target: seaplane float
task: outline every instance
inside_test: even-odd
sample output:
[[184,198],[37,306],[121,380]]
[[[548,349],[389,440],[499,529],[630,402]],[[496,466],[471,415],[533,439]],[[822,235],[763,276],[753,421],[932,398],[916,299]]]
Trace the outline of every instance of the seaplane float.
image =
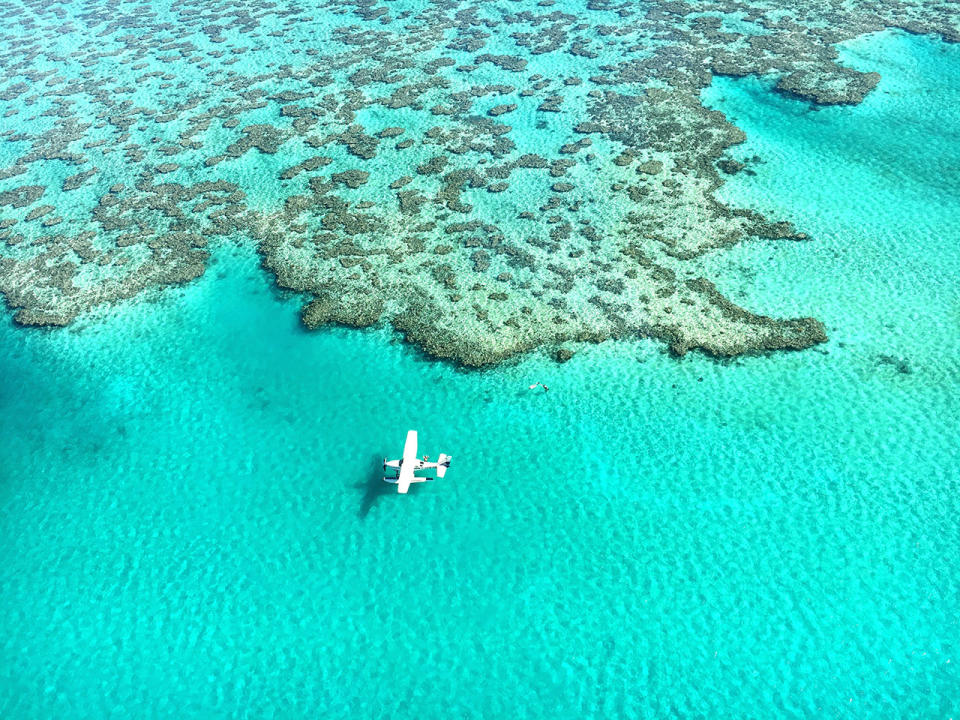
[[403,494],[407,493],[411,484],[435,479],[432,477],[415,475],[416,471],[435,470],[436,477],[443,478],[450,465],[451,456],[441,453],[436,462],[429,462],[426,454],[421,460],[417,456],[417,431],[411,429],[407,434],[402,458],[398,460],[383,460],[383,467],[385,474],[389,468],[397,472],[396,476],[382,478],[386,482],[396,484],[398,493]]

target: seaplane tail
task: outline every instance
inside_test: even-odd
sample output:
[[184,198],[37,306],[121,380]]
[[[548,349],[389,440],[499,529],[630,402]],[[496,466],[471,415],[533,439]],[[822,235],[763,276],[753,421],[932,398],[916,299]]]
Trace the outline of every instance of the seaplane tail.
[[437,462],[421,462],[421,468],[426,469],[436,469],[436,474],[438,478],[443,478],[448,468],[449,468],[452,457],[450,455],[440,454]]
[[451,459],[452,461],[452,456],[445,454],[440,453],[438,461],[437,475],[440,479],[444,477],[446,472],[450,465]]

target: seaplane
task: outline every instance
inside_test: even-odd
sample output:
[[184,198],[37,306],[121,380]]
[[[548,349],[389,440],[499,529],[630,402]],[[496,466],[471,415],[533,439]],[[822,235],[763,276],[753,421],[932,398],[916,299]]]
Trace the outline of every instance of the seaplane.
[[417,431],[411,429],[407,434],[402,459],[396,460],[388,460],[384,458],[383,463],[384,473],[389,468],[397,471],[397,475],[393,477],[383,477],[385,482],[396,484],[398,493],[403,494],[407,493],[411,484],[431,480],[432,477],[414,475],[416,471],[429,470],[436,470],[436,477],[443,478],[450,465],[451,455],[440,454],[436,462],[428,462],[426,455],[422,460],[417,457]]

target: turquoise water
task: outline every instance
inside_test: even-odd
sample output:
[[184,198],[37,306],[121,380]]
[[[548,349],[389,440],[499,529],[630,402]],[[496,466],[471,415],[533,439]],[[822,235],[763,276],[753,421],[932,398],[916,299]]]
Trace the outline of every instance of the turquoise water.
[[[494,370],[466,373],[426,359],[385,330],[302,332],[296,319],[297,298],[278,296],[252,249],[218,246],[206,275],[187,286],[95,314],[62,331],[23,331],[6,320],[0,330],[0,543],[5,561],[0,569],[0,714],[4,717],[707,717],[955,717],[959,711],[960,459],[960,234],[958,216],[960,47],[903,34],[881,34],[850,44],[844,61],[883,73],[883,81],[861,106],[818,110],[775,94],[761,81],[716,79],[705,99],[748,133],[733,157],[762,159],[728,182],[719,196],[791,219],[813,239],[805,243],[750,242],[707,259],[722,292],[765,312],[822,317],[832,340],[817,350],[719,363],[695,354],[677,361],[651,340],[585,346],[563,366],[538,353]],[[422,452],[455,456],[448,477],[398,498],[380,483],[380,455],[398,453],[407,428],[418,428]],[[526,389],[535,380],[549,385],[548,394]]]

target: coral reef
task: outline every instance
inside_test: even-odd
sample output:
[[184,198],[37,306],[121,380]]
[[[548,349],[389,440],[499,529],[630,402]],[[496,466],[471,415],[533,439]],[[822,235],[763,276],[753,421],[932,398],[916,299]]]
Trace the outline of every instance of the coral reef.
[[589,0],[576,9],[445,0],[426,3],[336,0],[307,7],[296,3],[92,2],[79,7],[33,1],[0,3],[0,259],[0,291],[23,325],[65,325],[85,310],[157,287],[190,281],[204,272],[210,240],[254,242],[279,286],[306,294],[302,320],[310,328],[332,323],[363,327],[385,319],[431,355],[479,367],[543,345],[641,335],[662,338],[676,354],[698,349],[721,356],[806,347],[826,340],[823,325],[813,318],[772,319],[731,304],[700,271],[697,258],[747,237],[803,238],[784,222],[718,203],[713,194],[727,176],[745,168],[723,154],[745,136],[720,113],[704,108],[699,96],[714,74],[769,76],[780,90],[819,104],[858,103],[880,78],[837,64],[836,43],[889,27],[960,40],[958,5],[903,0],[887,3],[794,0],[775,4],[745,0],[620,2]]

